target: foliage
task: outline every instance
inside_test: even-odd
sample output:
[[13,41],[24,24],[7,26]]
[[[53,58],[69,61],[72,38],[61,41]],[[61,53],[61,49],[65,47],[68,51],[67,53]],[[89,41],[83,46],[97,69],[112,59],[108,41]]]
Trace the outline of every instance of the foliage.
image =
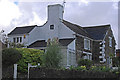
[[17,63],[18,65],[18,71],[23,72],[27,72],[28,64],[29,63],[33,65],[37,65],[38,63],[42,64],[41,57],[43,56],[44,52],[42,50],[34,49],[21,48],[17,48],[17,50],[19,50],[21,52],[22,56],[21,60]]
[[111,69],[109,67],[103,66],[93,66],[89,69],[92,71],[96,71],[105,72],[109,72]]
[[116,67],[120,66],[120,58],[118,57],[114,57],[112,58],[113,64],[113,66]]
[[86,66],[79,66],[74,69],[78,70],[85,71],[87,70],[86,67]]
[[52,42],[51,40],[47,46],[46,52],[42,59],[43,63],[42,65],[46,67],[53,68],[57,68],[61,66],[59,65],[61,60],[60,49],[60,47],[56,41],[57,40],[52,40]]
[[92,61],[87,59],[80,59],[78,62],[78,66],[86,66],[88,68],[92,65]]
[[8,49],[4,49],[2,52],[2,61],[3,65],[8,66],[12,65],[19,61],[20,60],[22,56],[18,50],[14,48],[6,48]]

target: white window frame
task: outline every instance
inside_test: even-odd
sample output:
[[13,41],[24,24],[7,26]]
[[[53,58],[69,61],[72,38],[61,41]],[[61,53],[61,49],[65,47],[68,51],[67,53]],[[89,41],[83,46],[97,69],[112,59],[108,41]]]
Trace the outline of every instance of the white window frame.
[[109,46],[112,47],[112,37],[109,37]]
[[[84,41],[84,49],[89,50],[90,50],[90,40],[85,38]],[[87,42],[89,43],[86,43]]]

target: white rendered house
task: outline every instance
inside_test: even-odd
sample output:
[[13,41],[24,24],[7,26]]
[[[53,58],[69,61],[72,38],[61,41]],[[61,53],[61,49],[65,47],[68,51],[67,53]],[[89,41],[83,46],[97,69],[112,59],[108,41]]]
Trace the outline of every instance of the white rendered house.
[[[77,64],[78,59],[81,58],[92,60],[94,60],[97,58],[97,60],[98,62],[107,63],[103,58],[103,56],[101,60],[99,60],[100,53],[101,54],[99,50],[100,46],[98,45],[95,50],[95,47],[95,45],[105,41],[106,38],[107,40],[106,36],[110,36],[111,36],[111,41],[116,42],[114,41],[114,37],[112,33],[112,32],[108,35],[108,32],[111,30],[110,25],[103,25],[96,27],[88,27],[84,28],[78,25],[74,24],[71,23],[63,19],[63,6],[59,4],[54,4],[56,5],[49,5],[48,8],[48,18],[47,22],[43,25],[41,26],[33,25],[31,26],[17,27],[11,32],[8,35],[10,43],[11,42],[19,43],[23,44],[28,48],[32,48],[44,50],[46,48],[48,39],[58,38],[59,40],[59,42],[62,46],[62,52],[63,60],[61,63],[62,65],[66,67],[71,65],[76,66]],[[114,50],[114,45],[110,46],[113,47],[113,50],[110,51],[113,52]],[[98,52],[96,53],[95,54],[96,50],[97,48],[98,50]],[[97,35],[99,35],[100,36],[96,38]],[[96,55],[97,53],[98,58]],[[101,33],[98,32],[101,31]],[[105,54],[105,50],[104,53]],[[105,55],[104,56],[105,59]],[[94,33],[91,33],[92,32]]]

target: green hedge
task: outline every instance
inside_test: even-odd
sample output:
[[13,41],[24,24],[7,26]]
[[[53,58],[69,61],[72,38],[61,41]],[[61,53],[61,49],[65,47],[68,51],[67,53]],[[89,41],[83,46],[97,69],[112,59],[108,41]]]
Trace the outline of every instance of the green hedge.
[[10,66],[16,63],[20,60],[22,56],[18,50],[14,48],[9,48],[2,50],[2,62],[3,66]]
[[18,67],[18,71],[21,72],[27,72],[28,67],[28,63],[31,63],[33,65],[37,65],[38,63],[42,64],[42,63],[41,59],[44,53],[44,51],[36,49],[20,48],[17,48],[18,52],[19,50],[22,55],[22,57],[19,61],[18,63],[17,61]]

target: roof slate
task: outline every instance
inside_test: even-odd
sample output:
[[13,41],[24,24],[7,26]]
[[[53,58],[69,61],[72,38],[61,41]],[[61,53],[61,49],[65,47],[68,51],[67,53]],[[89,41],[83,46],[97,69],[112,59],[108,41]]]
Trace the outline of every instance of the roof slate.
[[32,29],[34,29],[35,26],[38,26],[36,25],[31,25],[33,26],[28,26],[20,27],[16,27],[13,31],[8,34],[8,35],[21,34],[29,33]]
[[39,47],[46,47],[47,46],[47,42],[44,41],[46,40],[39,40],[29,45],[28,48]]
[[[44,41],[46,40],[39,40],[29,45],[28,48],[41,47],[46,47],[47,46],[47,42]],[[63,39],[59,39],[59,42],[61,46],[67,46],[75,39],[73,38],[65,38]]]
[[75,39],[73,38],[66,38],[64,39],[59,39],[59,43],[63,46],[67,46]]
[[104,36],[105,38],[106,33],[110,26],[111,25],[100,25],[102,26],[97,26],[87,27],[83,27],[83,29],[87,31],[90,36],[93,38],[91,39],[98,40],[103,40]]
[[82,27],[75,24],[73,24],[67,21],[63,20],[63,22],[61,22],[73,31],[81,35],[85,36],[90,37],[88,33],[85,31],[84,30]]

